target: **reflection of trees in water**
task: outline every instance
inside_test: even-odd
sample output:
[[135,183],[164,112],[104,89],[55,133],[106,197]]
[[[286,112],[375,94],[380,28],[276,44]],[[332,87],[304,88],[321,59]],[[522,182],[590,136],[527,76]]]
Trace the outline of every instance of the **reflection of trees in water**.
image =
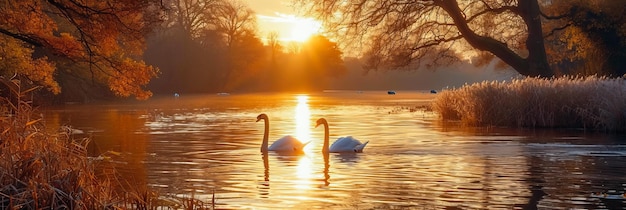
[[46,125],[52,128],[57,128],[61,125],[69,125],[74,128],[82,130],[86,134],[73,137],[80,138],[87,137],[91,139],[88,149],[90,156],[96,156],[103,155],[112,158],[117,170],[118,175],[122,178],[119,184],[124,185],[131,185],[132,189],[137,189],[141,186],[145,186],[147,173],[146,168],[143,162],[147,157],[147,149],[148,135],[134,132],[142,129],[145,123],[145,119],[139,117],[147,113],[143,111],[133,111],[118,109],[101,109],[101,107],[94,108],[93,106],[76,106],[71,110],[60,112],[45,112]]
[[[487,138],[493,138],[495,132],[504,139],[516,137],[524,150],[519,156],[525,158],[527,163],[523,164],[511,164],[509,165],[526,166],[526,168],[520,168],[520,174],[515,175],[523,181],[524,189],[501,189],[510,192],[518,191],[518,196],[525,198],[526,202],[518,202],[513,205],[526,209],[538,209],[538,206],[560,208],[564,207],[575,208],[599,208],[622,209],[624,205],[623,201],[614,201],[590,198],[592,192],[604,192],[613,190],[617,193],[623,193],[625,189],[623,186],[626,180],[622,173],[626,159],[620,150],[615,144],[619,144],[620,138],[615,135],[594,133],[587,133],[569,130],[558,130],[550,129],[529,130],[498,128],[469,128],[434,120],[433,125],[442,132],[468,136],[483,136]],[[503,165],[497,164],[487,157],[485,164],[484,175],[485,182],[498,183],[501,175],[493,175],[503,172]]]
[[545,147],[527,147],[531,155],[527,158],[529,162],[528,167],[528,171],[529,175],[526,181],[531,193],[528,197],[528,203],[522,207],[526,209],[538,209],[538,206],[561,208],[566,206],[570,208],[577,208],[594,209],[598,208],[621,209],[625,207],[623,200],[614,201],[595,198],[590,197],[592,193],[612,191],[623,193],[626,179],[623,175],[624,165],[626,158],[622,156],[592,156],[581,154],[580,150],[584,151],[589,149],[602,148],[597,145],[591,145],[573,146],[568,143],[563,146],[557,146],[547,149]]
[[[400,160],[396,161],[394,155],[386,155],[378,158],[388,159],[383,163],[379,163],[371,166],[362,166],[370,161],[360,161],[358,166],[344,165],[348,167],[337,170],[349,170],[353,167],[358,167],[351,170],[360,170],[359,176],[367,176],[364,181],[355,176],[353,180],[335,180],[334,183],[341,182],[351,182],[358,193],[363,202],[357,206],[361,208],[413,208],[417,206],[440,207],[467,209],[482,209],[511,207],[516,203],[525,201],[522,195],[528,193],[521,178],[525,173],[523,168],[513,167],[506,167],[510,164],[515,166],[526,165],[518,156],[502,154],[490,155],[468,155],[467,151],[463,154],[418,154],[412,161]],[[393,173],[393,179],[389,179],[387,173]],[[387,201],[389,202],[364,202],[377,200]],[[373,173],[365,173],[361,171],[370,171]],[[346,162],[342,164],[350,164]]]

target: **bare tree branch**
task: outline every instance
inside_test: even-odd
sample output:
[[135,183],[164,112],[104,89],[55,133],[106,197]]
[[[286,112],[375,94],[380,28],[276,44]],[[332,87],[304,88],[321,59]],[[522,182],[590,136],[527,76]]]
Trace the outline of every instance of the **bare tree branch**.
[[548,34],[544,35],[544,39],[545,38],[552,36],[557,32],[565,29],[573,25],[570,23],[568,23],[560,27],[553,28]]

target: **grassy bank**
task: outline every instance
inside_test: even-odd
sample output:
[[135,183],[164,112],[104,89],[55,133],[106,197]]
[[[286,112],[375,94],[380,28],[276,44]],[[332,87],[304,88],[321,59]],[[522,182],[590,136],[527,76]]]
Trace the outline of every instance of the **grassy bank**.
[[622,132],[626,131],[626,81],[621,78],[592,77],[563,77],[551,79],[531,78],[515,79],[511,81],[495,82],[485,82],[466,85],[458,89],[442,91],[435,99],[432,104],[433,110],[439,113],[443,120],[457,120],[468,126],[492,126],[566,128],[579,128],[591,130],[612,131]]
[[60,128],[58,132],[53,133],[47,132],[42,122],[43,117],[32,107],[31,92],[36,89],[24,90],[19,86],[20,82],[0,78],[0,146],[0,209],[211,209],[215,207],[208,202],[204,202],[189,196],[178,197],[173,195],[164,196],[143,186],[137,186],[120,179],[115,169],[114,163],[105,154],[97,157],[89,157],[87,153],[88,138],[73,138],[69,128]]

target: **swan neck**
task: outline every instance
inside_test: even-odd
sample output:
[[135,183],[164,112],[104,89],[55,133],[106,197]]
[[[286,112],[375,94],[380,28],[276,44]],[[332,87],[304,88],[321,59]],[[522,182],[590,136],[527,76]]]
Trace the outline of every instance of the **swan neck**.
[[322,150],[323,153],[328,153],[329,151],[329,129],[328,124],[325,120],[323,123],[324,127],[324,140]]
[[268,141],[269,129],[269,119],[265,118],[264,119],[264,130],[263,141],[261,147],[261,152],[266,153],[267,153],[269,145]]

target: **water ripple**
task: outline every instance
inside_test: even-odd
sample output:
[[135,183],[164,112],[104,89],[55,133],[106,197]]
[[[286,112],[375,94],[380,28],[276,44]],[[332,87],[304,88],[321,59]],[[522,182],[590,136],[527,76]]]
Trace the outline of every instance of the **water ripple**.
[[[356,93],[331,92],[308,95],[307,105],[311,115],[298,122],[296,108],[303,95],[285,94],[263,94],[189,97],[176,100],[162,99],[134,106],[106,107],[94,112],[92,108],[52,114],[73,116],[72,121],[81,127],[104,131],[94,133],[94,141],[100,151],[119,151],[122,176],[131,177],[162,192],[185,195],[193,191],[198,198],[210,200],[214,191],[219,209],[535,209],[624,209],[624,201],[609,201],[591,197],[592,192],[608,192],[623,193],[626,188],[626,147],[622,137],[570,131],[560,132],[496,128],[464,128],[437,121],[437,115],[416,107],[427,102],[430,95],[405,93],[392,96],[372,92]],[[273,153],[263,156],[259,151],[263,134],[263,123],[255,123],[258,113],[267,113],[271,118],[270,143],[283,135],[296,134],[299,128],[309,132],[311,142],[305,155],[287,156]],[[351,135],[363,141],[370,141],[362,154],[331,154],[326,160],[321,154],[323,129],[313,127],[320,116],[329,120],[331,141],[343,136]]]

